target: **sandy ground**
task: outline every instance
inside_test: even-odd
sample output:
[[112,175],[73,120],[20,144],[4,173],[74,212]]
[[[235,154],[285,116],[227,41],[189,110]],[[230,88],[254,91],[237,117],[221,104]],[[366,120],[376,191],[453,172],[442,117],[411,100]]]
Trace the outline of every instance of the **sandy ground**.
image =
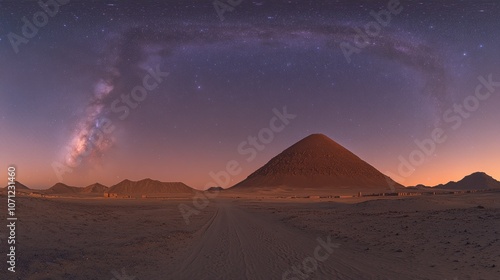
[[[220,196],[212,201],[198,214],[190,217],[191,222],[187,226],[178,209],[179,204],[192,202],[179,200],[77,199],[52,199],[18,198],[17,254],[18,258],[16,273],[7,272],[5,263],[6,241],[3,235],[0,245],[3,258],[0,279],[113,279],[117,280],[184,279],[441,279],[500,279],[500,194],[477,194],[375,199],[335,199],[331,201],[304,199],[236,199]],[[6,223],[4,210],[0,217]],[[5,205],[5,197],[0,202]]]

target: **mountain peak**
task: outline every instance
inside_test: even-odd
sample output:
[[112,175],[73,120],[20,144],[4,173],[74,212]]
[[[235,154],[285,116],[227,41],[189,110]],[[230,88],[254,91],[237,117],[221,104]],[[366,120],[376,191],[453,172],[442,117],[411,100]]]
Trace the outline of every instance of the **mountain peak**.
[[158,182],[162,183],[160,181],[149,178],[146,178],[142,179],[136,182],[139,183],[147,183]]
[[124,180],[117,184],[110,187],[107,191],[111,193],[125,194],[130,195],[136,196],[152,194],[165,193],[190,193],[194,191],[192,188],[180,182],[162,182],[148,178],[137,181]]
[[490,176],[484,172],[475,172],[467,176],[464,177],[492,177]]
[[333,140],[324,134],[320,133],[313,133],[315,134],[311,134],[299,141],[333,141]]
[[288,149],[297,151],[302,150],[315,151],[319,152],[320,151],[334,151],[343,150],[348,151],[339,144],[330,138],[323,134],[312,134],[302,139]]
[[108,187],[97,182],[96,183],[89,185],[81,190],[84,193],[103,193],[108,190]]
[[79,191],[79,188],[72,186],[70,186],[60,182],[58,182],[48,189],[47,192],[52,193],[75,193]]
[[267,186],[278,186],[282,185],[291,186],[324,187],[324,186],[335,187],[348,187],[352,186],[360,187],[389,189],[391,182],[400,187],[399,185],[351,152],[330,138],[322,134],[312,134],[302,139],[285,150],[273,158],[266,164],[250,175],[247,179],[235,186],[254,186],[258,185]]
[[[23,184],[18,181],[15,181],[14,184],[16,188],[16,190],[30,190],[30,188],[29,188]],[[7,186],[4,188],[6,189],[9,187]]]
[[476,172],[466,176],[458,182],[451,181],[443,185],[443,184],[436,186],[437,188],[446,189],[466,190],[489,189],[496,189],[500,188],[500,182],[494,179],[494,178],[483,172]]

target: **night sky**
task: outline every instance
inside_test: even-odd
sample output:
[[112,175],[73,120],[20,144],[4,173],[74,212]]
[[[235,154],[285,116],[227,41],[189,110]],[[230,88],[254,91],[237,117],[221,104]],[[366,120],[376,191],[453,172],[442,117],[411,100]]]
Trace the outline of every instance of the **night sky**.
[[[111,185],[124,179],[139,180],[147,177],[163,181],[180,181],[197,188],[203,188],[212,181],[210,173],[225,170],[229,161],[237,161],[241,171],[231,177],[231,185],[240,181],[281,151],[309,134],[324,133],[400,183],[410,185],[421,183],[431,185],[459,179],[475,171],[483,171],[499,180],[500,106],[500,38],[500,1],[399,1],[356,1],[238,0],[217,2],[218,12],[211,1],[61,1],[58,12],[49,4],[46,13],[36,1],[0,1],[0,154],[3,170],[0,179],[7,184],[7,165],[17,166],[17,179],[30,187],[47,187],[59,181],[72,185],[83,186],[96,182]],[[296,116],[269,138],[270,121],[286,107],[287,114]],[[248,136],[259,136],[260,130],[267,143],[251,146]],[[415,141],[424,143],[420,149]]]

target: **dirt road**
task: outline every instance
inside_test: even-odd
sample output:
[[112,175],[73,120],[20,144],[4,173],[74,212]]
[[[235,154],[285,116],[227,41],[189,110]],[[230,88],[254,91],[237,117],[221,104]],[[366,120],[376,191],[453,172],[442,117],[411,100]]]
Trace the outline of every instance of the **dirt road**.
[[[172,275],[172,279],[288,279],[292,280],[301,279],[418,279],[388,269],[395,266],[391,260],[382,260],[362,252],[350,252],[350,249],[326,236],[314,236],[309,233],[277,223],[271,217],[254,212],[227,201],[218,201],[215,213],[203,227],[200,231],[198,237],[186,251],[184,256],[180,257],[183,261],[176,265],[177,271]],[[411,266],[410,262],[405,264]]]
[[[19,258],[15,274],[0,271],[0,279],[54,280],[107,279],[121,280],[246,279],[287,279],[291,280],[330,279],[354,279],[471,280],[475,279],[492,280],[499,279],[498,234],[500,212],[498,196],[472,194],[465,196],[393,199],[382,199],[350,203],[220,198],[213,200],[204,210],[190,218],[190,225],[186,224],[178,208],[180,203],[189,203],[190,200],[162,200],[46,199],[24,198],[19,200]],[[6,220],[6,212],[0,212],[0,219]],[[5,241],[0,240],[3,250],[7,247]]]

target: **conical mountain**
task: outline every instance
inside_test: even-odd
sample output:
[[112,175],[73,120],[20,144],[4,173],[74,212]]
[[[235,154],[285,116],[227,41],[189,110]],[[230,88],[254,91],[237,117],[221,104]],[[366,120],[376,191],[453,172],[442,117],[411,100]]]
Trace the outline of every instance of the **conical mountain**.
[[483,172],[476,172],[464,177],[463,179],[457,182],[452,181],[446,184],[442,184],[434,187],[441,189],[466,190],[470,190],[493,189],[500,189],[500,182],[494,179],[494,178]]
[[258,187],[266,187],[305,188],[342,189],[354,192],[359,191],[386,191],[391,190],[391,185],[397,189],[403,187],[345,148],[323,134],[313,134],[301,140],[273,158],[266,164],[232,188],[239,189]]

